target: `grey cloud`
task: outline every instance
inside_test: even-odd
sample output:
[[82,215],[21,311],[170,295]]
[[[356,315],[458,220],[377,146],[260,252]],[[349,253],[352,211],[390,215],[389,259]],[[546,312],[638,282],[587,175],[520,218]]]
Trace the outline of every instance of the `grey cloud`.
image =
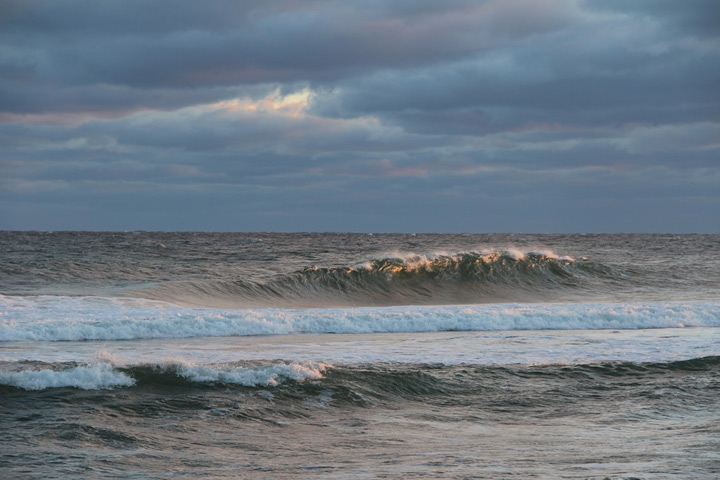
[[442,9],[436,2],[430,10],[422,2],[411,15],[405,2],[379,3],[371,7],[349,3],[309,3],[297,8],[292,2],[270,2],[267,7],[232,2],[209,8],[196,2],[182,2],[170,8],[144,2],[74,2],[59,4],[52,2],[29,2],[5,19],[1,38],[10,51],[24,52],[26,63],[6,66],[23,70],[38,82],[52,82],[61,86],[83,85],[96,83],[142,87],[216,86],[243,83],[328,79],[380,67],[402,67],[427,64],[494,47],[557,28],[568,22],[567,13],[558,3],[552,8],[533,7],[534,2],[521,2],[524,8],[535,11],[532,21],[505,1],[459,3]]
[[192,90],[168,88],[154,89],[143,89],[103,84],[78,87],[61,87],[50,89],[35,85],[25,86],[13,85],[0,81],[0,98],[3,107],[0,113],[0,119],[6,120],[10,114],[25,115],[59,114],[53,117],[48,115],[47,123],[64,123],[62,114],[66,115],[68,124],[72,122],[72,114],[88,113],[100,118],[109,118],[127,115],[144,109],[171,110],[201,103],[211,103],[241,95],[257,96],[270,90],[272,87],[263,86],[245,87],[223,87]]
[[[720,127],[720,43],[710,20],[717,11],[715,2],[581,2],[521,0],[386,2],[181,2],[103,1],[5,1],[0,8],[0,228],[104,228],[274,230],[529,231],[718,230]],[[283,106],[284,96],[308,92],[307,101]]]
[[718,19],[720,19],[720,4],[713,0],[691,0],[684,2],[679,2],[672,0],[637,0],[630,2],[619,0],[609,0],[600,2],[589,0],[583,0],[583,7],[593,10],[612,11],[621,14],[632,14],[646,18],[661,20],[665,28],[670,27],[679,32],[687,35],[717,37],[720,33],[718,26]]
[[[542,64],[535,59],[543,55],[537,46],[506,53],[506,59],[480,58],[412,71],[384,71],[339,83],[334,94],[326,100],[320,99],[316,107],[319,113],[342,116],[350,116],[373,113],[389,116],[403,123],[429,133],[433,122],[441,132],[450,133],[452,123],[458,124],[461,133],[466,134],[473,124],[479,134],[500,129],[514,128],[524,123],[543,122],[596,125],[651,121],[660,123],[680,121],[690,118],[719,119],[720,95],[716,86],[720,81],[720,50],[698,53],[682,48],[660,54],[649,52],[617,53],[618,60],[614,60],[605,52],[596,53],[591,45],[570,47],[564,53],[561,45],[555,45],[550,51],[562,53],[545,54]],[[613,63],[622,63],[622,68],[607,65]]]

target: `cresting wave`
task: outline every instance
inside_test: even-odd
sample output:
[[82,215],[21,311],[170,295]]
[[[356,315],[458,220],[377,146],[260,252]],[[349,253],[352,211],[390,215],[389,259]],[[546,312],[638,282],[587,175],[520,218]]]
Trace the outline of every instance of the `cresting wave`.
[[[591,382],[593,388],[602,383],[616,384],[620,378],[647,380],[653,376],[677,375],[684,378],[690,373],[720,373],[720,356],[710,356],[670,362],[604,362],[575,364],[523,365],[480,365],[434,366],[429,369],[422,365],[378,364],[350,366],[335,366],[314,362],[277,362],[259,365],[224,364],[220,365],[195,365],[180,363],[146,364],[118,366],[105,362],[80,365],[76,364],[0,365],[0,387],[37,391],[58,388],[70,388],[84,390],[101,390],[142,386],[156,388],[204,388],[225,387],[270,388],[294,382],[300,391],[290,386],[290,397],[295,403],[297,395],[308,393],[314,397],[319,393],[327,400],[349,394],[357,402],[364,397],[409,399],[416,400],[418,396],[439,395],[450,398],[465,394],[477,394],[477,385],[482,384],[486,392],[493,380],[502,379],[530,382],[534,380],[570,380]],[[312,380],[322,381],[322,389],[303,387],[303,383]],[[507,390],[507,382],[502,384],[502,390]],[[713,385],[705,385],[710,390],[716,389]]]
[[241,336],[309,333],[356,333],[525,330],[682,328],[687,327],[720,327],[720,302],[645,303],[517,304],[300,309],[243,309],[237,310],[186,308],[142,300],[92,297],[16,297],[0,296],[0,341],[47,341],[120,340],[150,338],[179,338],[217,336]]
[[508,250],[498,251],[419,255],[407,254],[378,259],[354,266],[332,267],[309,267],[293,273],[281,275],[267,282],[253,282],[242,279],[168,283],[135,293],[140,297],[174,303],[179,305],[229,308],[246,307],[299,307],[380,306],[416,304],[490,303],[536,297],[538,301],[544,295],[586,286],[590,280],[620,279],[624,274],[610,267],[597,263],[558,256],[551,252],[524,252]]
[[220,366],[198,365],[183,363],[171,363],[151,365],[115,366],[106,361],[83,365],[38,365],[27,367],[22,365],[0,368],[0,385],[10,386],[27,390],[41,390],[68,387],[86,390],[93,390],[132,386],[136,384],[176,385],[185,383],[230,384],[247,387],[268,386],[276,386],[287,380],[299,381],[322,378],[325,371],[329,366],[321,363],[306,362],[278,363],[266,365],[224,365]]

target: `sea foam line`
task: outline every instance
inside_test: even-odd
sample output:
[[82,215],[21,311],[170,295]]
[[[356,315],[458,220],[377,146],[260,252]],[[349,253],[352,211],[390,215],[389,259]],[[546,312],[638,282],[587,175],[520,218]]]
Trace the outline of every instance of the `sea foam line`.
[[377,333],[422,332],[463,330],[467,331],[585,329],[621,329],[711,327],[720,327],[720,302],[646,303],[521,304],[340,308],[336,309],[239,309],[233,310],[174,307],[134,302],[100,301],[95,297],[6,297],[0,297],[0,341],[32,340],[37,341],[120,340],[148,338],[179,338],[213,336],[239,336],[314,333]]

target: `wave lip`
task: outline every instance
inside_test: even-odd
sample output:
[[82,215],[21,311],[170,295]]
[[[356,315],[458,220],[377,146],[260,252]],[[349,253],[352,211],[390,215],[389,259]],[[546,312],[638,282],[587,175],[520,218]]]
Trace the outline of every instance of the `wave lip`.
[[242,279],[183,282],[166,284],[136,293],[141,297],[175,303],[180,305],[230,308],[235,307],[260,307],[381,306],[415,304],[489,303],[502,299],[518,299],[524,296],[580,287],[589,281],[622,277],[622,273],[601,264],[559,256],[551,252],[524,252],[511,250],[448,254],[440,253],[427,255],[401,254],[373,260],[352,266],[328,267],[310,267],[263,282],[253,282]]
[[720,302],[652,303],[516,304],[345,308],[331,309],[261,309],[233,310],[194,308],[184,308],[132,300],[127,304],[113,300],[111,307],[94,297],[53,297],[37,299],[21,297],[2,297],[0,301],[0,341],[46,341],[123,340],[147,338],[179,338],[217,336],[241,336],[310,333],[379,333],[453,331],[628,329],[697,327],[720,327]]

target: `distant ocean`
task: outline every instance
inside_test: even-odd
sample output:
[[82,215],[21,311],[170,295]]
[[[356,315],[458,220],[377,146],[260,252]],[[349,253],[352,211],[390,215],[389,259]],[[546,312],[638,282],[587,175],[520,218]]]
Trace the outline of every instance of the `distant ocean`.
[[0,479],[84,478],[161,479],[229,478],[425,478],[720,479],[720,235],[523,235],[365,234],[0,232]]

